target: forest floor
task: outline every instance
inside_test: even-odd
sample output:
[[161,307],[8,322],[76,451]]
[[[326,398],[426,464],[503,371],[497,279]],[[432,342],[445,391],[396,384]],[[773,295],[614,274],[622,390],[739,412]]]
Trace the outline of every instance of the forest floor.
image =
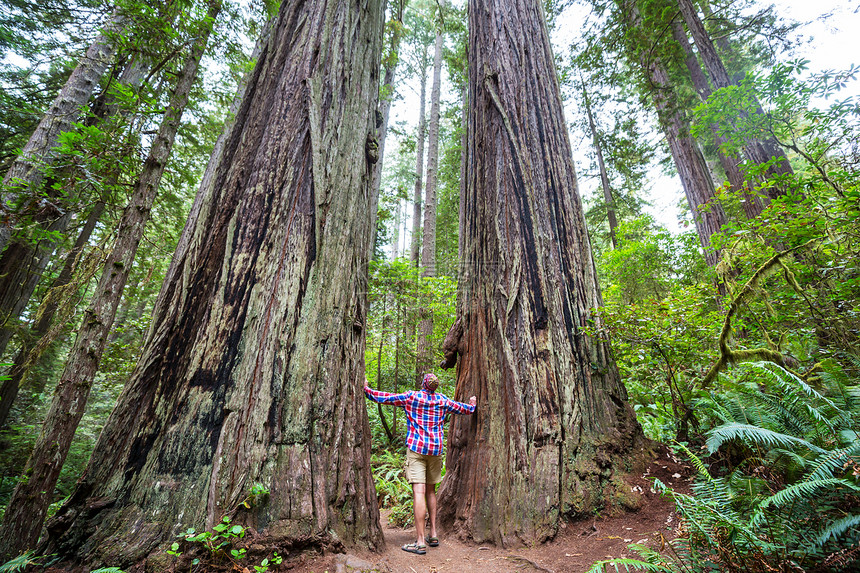
[[586,571],[593,562],[604,559],[631,557],[628,543],[638,543],[659,550],[665,546],[665,541],[678,536],[679,521],[672,502],[652,491],[652,482],[655,477],[679,492],[689,493],[692,470],[664,449],[642,476],[631,476],[627,479],[632,491],[642,496],[642,503],[637,511],[597,516],[591,519],[566,524],[558,536],[550,542],[532,547],[506,548],[478,545],[441,533],[439,547],[427,548],[427,555],[414,555],[401,550],[401,546],[414,540],[414,530],[389,526],[385,511],[382,516],[386,548],[381,554],[337,554],[305,559],[289,569],[290,573],[347,573],[370,572],[393,573],[527,573],[532,571],[558,573],[580,573]]

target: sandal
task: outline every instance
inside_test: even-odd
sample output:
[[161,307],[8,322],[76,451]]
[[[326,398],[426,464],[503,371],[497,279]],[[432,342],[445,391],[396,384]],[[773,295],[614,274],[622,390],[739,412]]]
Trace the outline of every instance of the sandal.
[[436,537],[427,537],[429,538],[425,538],[425,540],[428,546],[433,547],[437,547],[439,544],[439,539]]
[[401,549],[408,552],[417,554],[422,555],[426,554],[426,545],[421,545],[416,542],[412,542],[401,547]]

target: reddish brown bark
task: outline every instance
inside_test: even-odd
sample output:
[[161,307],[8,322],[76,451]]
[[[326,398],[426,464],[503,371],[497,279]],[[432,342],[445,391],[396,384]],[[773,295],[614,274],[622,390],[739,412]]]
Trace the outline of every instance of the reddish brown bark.
[[[715,190],[709,169],[695,139],[690,133],[690,126],[686,113],[681,105],[665,64],[657,53],[644,47],[649,43],[641,41],[633,48],[648,80],[648,88],[655,106],[662,130],[665,136],[691,212],[706,262],[713,267],[717,262],[720,254],[711,247],[711,236],[720,230],[727,220],[721,205],[715,201]],[[631,1],[624,4],[625,14],[632,33],[640,38],[646,37],[641,14],[635,2]]]
[[372,175],[382,16],[381,1],[308,0],[282,3],[268,43],[262,51],[212,177],[207,180],[156,303],[142,357],[96,445],[87,470],[69,501],[50,524],[51,537],[45,549],[68,559],[123,566],[151,554],[150,569],[160,570],[158,545],[169,544],[180,529],[209,527],[242,501],[254,483],[262,483],[270,492],[265,505],[235,517],[262,531],[281,549],[302,545],[375,547],[382,543],[374,489],[369,470],[369,431],[362,389],[369,242],[376,211],[370,187]]
[[603,505],[618,466],[644,442],[597,317],[592,311],[601,301],[574,173],[557,78],[540,0],[472,0],[469,4],[469,108],[463,238],[464,262],[471,270],[460,282],[460,323],[463,334],[446,345],[446,355],[458,347],[462,352],[457,374],[457,399],[476,394],[479,403],[474,416],[452,419],[447,460],[448,471],[439,493],[439,519],[475,541],[508,544],[539,542],[554,537],[564,516],[584,515]]

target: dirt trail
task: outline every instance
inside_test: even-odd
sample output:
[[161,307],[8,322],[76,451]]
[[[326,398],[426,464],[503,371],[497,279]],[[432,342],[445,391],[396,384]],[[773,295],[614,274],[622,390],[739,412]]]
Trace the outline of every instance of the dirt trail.
[[536,547],[503,548],[476,545],[441,533],[439,547],[427,549],[427,555],[415,555],[400,550],[401,546],[414,540],[414,530],[390,527],[384,513],[382,519],[387,547],[382,554],[331,555],[309,560],[291,569],[290,573],[354,573],[361,572],[400,573],[524,573],[532,572],[579,573],[587,570],[595,560],[632,556],[626,544],[638,543],[659,549],[667,539],[675,538],[678,519],[671,502],[650,491],[653,476],[683,492],[689,491],[689,471],[668,453],[663,453],[642,476],[636,476],[628,480],[632,491],[642,497],[639,510],[611,516],[600,516],[584,521],[568,523],[553,541]]

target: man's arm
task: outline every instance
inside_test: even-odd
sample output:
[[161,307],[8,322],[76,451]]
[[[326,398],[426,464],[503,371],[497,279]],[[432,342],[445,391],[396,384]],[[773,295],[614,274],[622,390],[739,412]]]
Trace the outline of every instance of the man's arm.
[[476,396],[471,396],[469,400],[469,404],[467,404],[448,399],[448,405],[449,411],[459,414],[470,414],[474,412],[476,408]]
[[367,398],[377,403],[398,406],[404,406],[408,403],[409,393],[405,393],[395,394],[373,389],[366,385],[364,389]]

